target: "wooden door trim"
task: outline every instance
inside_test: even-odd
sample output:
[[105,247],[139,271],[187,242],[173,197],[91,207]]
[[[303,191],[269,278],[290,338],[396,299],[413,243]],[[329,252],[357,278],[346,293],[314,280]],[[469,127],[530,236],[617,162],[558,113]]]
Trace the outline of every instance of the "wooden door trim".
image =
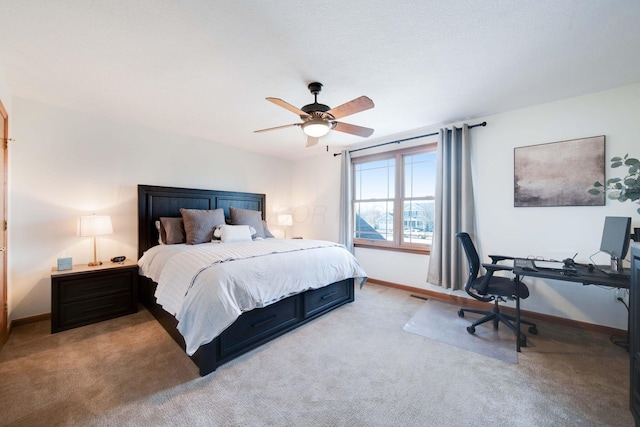
[[[8,210],[8,153],[9,127],[8,112],[0,99],[0,116],[2,116],[4,123],[4,141],[0,142],[4,144],[2,160],[4,166],[3,170],[2,183],[3,191],[1,197],[5,198],[4,199],[2,216],[6,222]],[[7,270],[7,250],[5,249],[0,255],[2,259],[1,261],[3,265],[2,277],[0,277],[0,284],[3,290],[2,294],[5,301],[0,301],[0,316],[2,316],[2,326],[0,329],[0,350],[8,338],[8,317]],[[7,245],[7,228],[5,223],[0,225],[0,233],[3,233],[4,237],[3,241],[6,249]]]

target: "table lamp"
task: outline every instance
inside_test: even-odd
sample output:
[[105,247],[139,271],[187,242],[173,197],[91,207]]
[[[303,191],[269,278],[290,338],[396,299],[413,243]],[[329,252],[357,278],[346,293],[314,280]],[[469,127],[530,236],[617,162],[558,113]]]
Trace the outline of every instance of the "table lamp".
[[278,225],[283,226],[284,230],[284,238],[286,238],[286,227],[289,226],[293,225],[293,218],[291,214],[282,214],[277,216],[277,219]]
[[96,242],[97,236],[102,235],[112,234],[113,230],[110,216],[106,215],[92,215],[88,216],[83,216],[79,218],[78,234],[82,237],[93,237],[93,262],[88,263],[89,266],[97,266],[102,264],[102,262],[97,260]]

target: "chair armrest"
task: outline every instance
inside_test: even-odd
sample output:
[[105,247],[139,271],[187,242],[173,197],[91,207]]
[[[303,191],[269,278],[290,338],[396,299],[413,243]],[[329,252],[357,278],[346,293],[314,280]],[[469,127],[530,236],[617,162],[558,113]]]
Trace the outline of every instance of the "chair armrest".
[[513,270],[513,266],[511,265],[503,265],[491,263],[492,264],[482,264],[485,269],[487,269],[487,271],[492,273],[496,271],[509,271]]
[[491,259],[493,264],[498,263],[496,262],[507,260],[514,260],[514,257],[510,256],[496,255],[488,255]]
[[[514,266],[508,265],[503,265],[492,263],[482,264],[482,265],[486,270],[486,274],[482,278],[481,284],[480,284],[479,288],[483,289],[487,289],[488,284],[492,279],[495,272],[502,271],[512,271]],[[485,301],[491,301],[494,299],[493,297]]]

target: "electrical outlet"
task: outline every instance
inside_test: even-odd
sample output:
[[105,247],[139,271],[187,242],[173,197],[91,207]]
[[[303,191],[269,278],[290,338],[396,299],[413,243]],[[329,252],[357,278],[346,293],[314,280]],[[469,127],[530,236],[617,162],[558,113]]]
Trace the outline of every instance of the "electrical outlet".
[[625,289],[617,288],[615,290],[614,288],[613,296],[614,302],[622,302],[618,299],[622,299],[623,302],[628,305],[628,294]]

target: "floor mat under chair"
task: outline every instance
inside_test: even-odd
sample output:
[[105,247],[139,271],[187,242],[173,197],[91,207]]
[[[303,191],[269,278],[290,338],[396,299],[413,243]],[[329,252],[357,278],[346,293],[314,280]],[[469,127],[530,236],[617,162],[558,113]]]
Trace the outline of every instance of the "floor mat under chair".
[[428,300],[414,315],[404,327],[405,331],[483,355],[514,364],[518,363],[515,334],[506,326],[501,323],[498,330],[494,329],[491,321],[476,327],[476,334],[469,334],[466,328],[474,321],[481,318],[480,314],[466,312],[464,318],[458,316],[459,307],[456,305],[432,300]]

